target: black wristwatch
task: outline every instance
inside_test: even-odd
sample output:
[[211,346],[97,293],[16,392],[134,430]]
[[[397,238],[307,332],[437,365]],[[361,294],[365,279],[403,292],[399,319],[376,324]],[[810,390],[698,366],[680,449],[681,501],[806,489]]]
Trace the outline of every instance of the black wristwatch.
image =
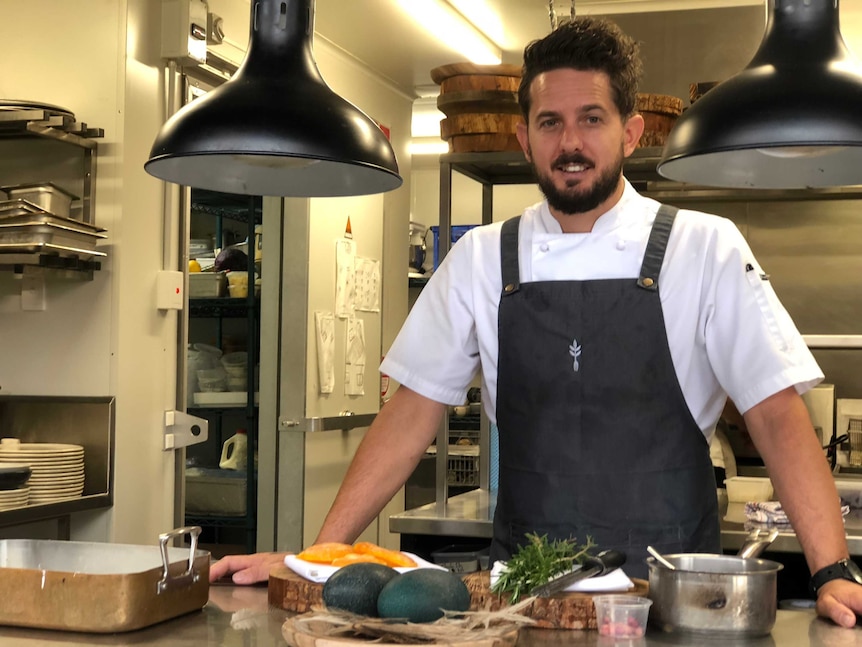
[[825,567],[819,570],[811,577],[810,584],[813,592],[816,596],[820,588],[828,582],[837,579],[844,579],[862,584],[862,571],[852,559],[847,558]]

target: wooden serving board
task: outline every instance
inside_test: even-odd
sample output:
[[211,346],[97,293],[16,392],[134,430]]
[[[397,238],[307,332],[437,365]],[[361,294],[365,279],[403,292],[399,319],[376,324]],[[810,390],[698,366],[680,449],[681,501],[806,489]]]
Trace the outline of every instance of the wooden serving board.
[[311,610],[311,606],[323,606],[322,591],[323,585],[307,580],[285,566],[281,564],[270,571],[268,583],[268,605],[298,613],[305,613]]
[[[595,609],[592,598],[600,593],[570,592],[562,592],[547,598],[538,598],[527,608],[520,612],[524,615],[530,617],[537,622],[536,627],[555,629],[597,629]],[[490,571],[474,572],[463,577],[471,596],[471,609],[480,610],[495,611],[508,605],[508,601],[504,602],[500,596],[490,592]],[[633,579],[635,586],[632,590],[618,593],[646,597],[649,587],[647,580]]]
[[[537,626],[544,628],[573,629],[597,629],[595,610],[592,600],[595,593],[566,592],[547,598],[537,598],[531,606],[520,612],[537,621]],[[314,606],[322,606],[322,585],[305,579],[284,566],[278,566],[270,572],[268,587],[268,601],[271,606],[298,613],[306,613]],[[495,611],[509,605],[502,598],[490,592],[490,571],[482,571],[462,576],[471,596],[471,610]],[[635,588],[623,593],[646,597],[649,589],[647,580],[634,579]],[[327,647],[330,643],[317,642],[315,647]],[[462,647],[474,647],[465,643]]]

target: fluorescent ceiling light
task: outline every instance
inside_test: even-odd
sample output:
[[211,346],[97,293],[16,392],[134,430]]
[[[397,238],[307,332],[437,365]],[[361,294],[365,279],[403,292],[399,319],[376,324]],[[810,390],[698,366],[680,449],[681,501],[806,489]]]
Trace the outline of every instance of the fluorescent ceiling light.
[[438,139],[428,138],[418,139],[414,138],[409,144],[409,151],[412,156],[421,155],[439,155],[449,153],[449,146],[447,142]]
[[[486,0],[447,0],[452,7],[484,34],[495,43],[505,43],[506,33],[499,11],[493,9]],[[545,11],[545,7],[539,7],[540,10]],[[524,46],[520,42],[518,46]]]
[[477,64],[500,64],[502,60],[502,50],[445,0],[398,0],[402,7],[415,21],[448,46],[459,52],[471,62]]

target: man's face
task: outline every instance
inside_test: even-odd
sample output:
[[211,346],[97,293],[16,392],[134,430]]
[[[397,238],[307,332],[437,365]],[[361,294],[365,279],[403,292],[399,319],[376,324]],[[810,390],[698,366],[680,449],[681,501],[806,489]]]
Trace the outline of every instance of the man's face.
[[593,222],[617,202],[622,193],[622,166],[624,158],[632,153],[643,130],[643,119],[638,114],[623,122],[613,101],[609,79],[605,73],[564,68],[543,73],[536,77],[531,88],[532,102],[528,124],[519,126],[518,137],[527,158],[533,166],[541,189],[547,198],[552,212],[559,220],[568,215],[587,214]]

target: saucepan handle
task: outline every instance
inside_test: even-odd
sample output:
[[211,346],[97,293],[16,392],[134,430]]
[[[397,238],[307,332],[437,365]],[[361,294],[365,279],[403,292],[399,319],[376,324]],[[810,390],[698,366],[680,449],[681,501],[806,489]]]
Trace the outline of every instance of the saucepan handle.
[[745,558],[754,558],[760,555],[768,546],[772,544],[780,532],[776,527],[771,529],[756,529],[751,532],[742,546],[739,551],[738,556]]
[[[179,528],[160,534],[159,539],[163,569],[162,579],[158,582],[157,589],[158,595],[172,588],[185,587],[200,580],[200,574],[194,567],[195,556],[199,537],[202,530],[200,526],[188,526]],[[168,551],[168,544],[170,540],[187,534],[190,535],[190,552],[186,570],[182,574],[172,577],[169,572],[170,561]]]

